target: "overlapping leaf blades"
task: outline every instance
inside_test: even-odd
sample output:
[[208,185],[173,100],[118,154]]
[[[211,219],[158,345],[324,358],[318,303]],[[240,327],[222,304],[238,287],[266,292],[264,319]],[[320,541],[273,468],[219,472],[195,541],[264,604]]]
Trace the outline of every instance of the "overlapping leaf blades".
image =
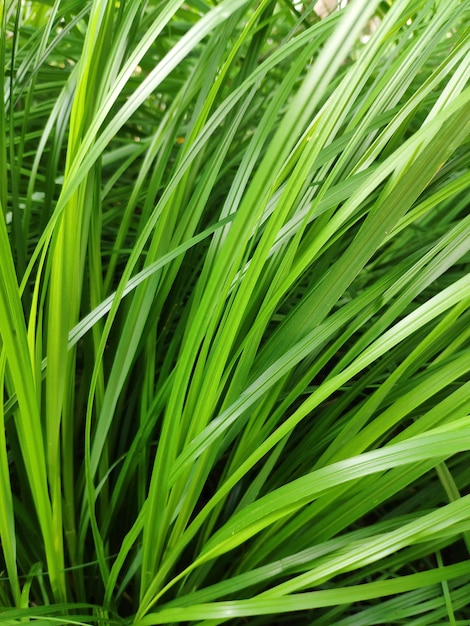
[[355,1],[321,21],[312,3],[230,0],[219,2],[57,2],[53,4],[7,2],[2,10],[3,103],[0,113],[0,199],[4,216],[0,228],[0,316],[3,437],[0,441],[1,537],[6,576],[0,591],[4,622],[21,620],[113,623],[124,619],[140,624],[187,622],[218,623],[239,618],[272,624],[276,614],[291,612],[301,624],[430,624],[468,619],[468,514],[470,233],[468,210],[470,105],[470,7],[463,1]]

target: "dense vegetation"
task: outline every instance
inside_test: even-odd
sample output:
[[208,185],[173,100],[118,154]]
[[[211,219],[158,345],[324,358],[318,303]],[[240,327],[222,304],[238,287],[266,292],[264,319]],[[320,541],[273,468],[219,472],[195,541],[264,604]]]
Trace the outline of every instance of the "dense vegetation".
[[329,626],[470,624],[470,208],[470,3],[465,0],[353,0],[324,18],[315,11],[315,2],[254,0],[6,0],[0,7],[3,100],[0,106],[0,424],[0,622],[13,625],[34,618],[34,624],[311,624]]

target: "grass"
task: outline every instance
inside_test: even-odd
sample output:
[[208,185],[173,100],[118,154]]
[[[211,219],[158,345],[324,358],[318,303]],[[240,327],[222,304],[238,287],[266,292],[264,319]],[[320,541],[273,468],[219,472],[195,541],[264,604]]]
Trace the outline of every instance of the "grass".
[[470,6],[464,0],[355,0],[321,20],[310,2],[232,0],[150,1],[7,0],[0,8],[3,101],[0,110],[0,390],[0,537],[1,541],[0,622],[11,625],[33,620],[35,624],[306,624],[343,626],[469,624],[470,451],[470,216],[468,212],[470,112]]

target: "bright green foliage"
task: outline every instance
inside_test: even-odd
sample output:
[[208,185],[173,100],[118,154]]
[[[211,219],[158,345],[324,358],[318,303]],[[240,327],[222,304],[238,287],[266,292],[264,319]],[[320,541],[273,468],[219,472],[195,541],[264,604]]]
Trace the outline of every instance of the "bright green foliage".
[[0,622],[11,625],[33,620],[35,624],[311,624],[327,626],[470,624],[470,208],[470,4],[465,0],[352,0],[320,19],[313,2],[257,0],[6,0],[0,7],[3,100],[0,105],[0,567]]

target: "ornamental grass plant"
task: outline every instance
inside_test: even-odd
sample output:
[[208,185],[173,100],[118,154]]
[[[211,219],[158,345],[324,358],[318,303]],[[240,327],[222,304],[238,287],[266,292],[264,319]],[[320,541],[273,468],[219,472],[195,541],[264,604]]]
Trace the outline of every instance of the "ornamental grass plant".
[[0,623],[129,625],[195,624],[348,626],[470,624],[470,85],[470,3],[465,0],[356,0],[341,3],[326,16],[311,2],[288,0],[6,0],[1,4],[0,205]]

